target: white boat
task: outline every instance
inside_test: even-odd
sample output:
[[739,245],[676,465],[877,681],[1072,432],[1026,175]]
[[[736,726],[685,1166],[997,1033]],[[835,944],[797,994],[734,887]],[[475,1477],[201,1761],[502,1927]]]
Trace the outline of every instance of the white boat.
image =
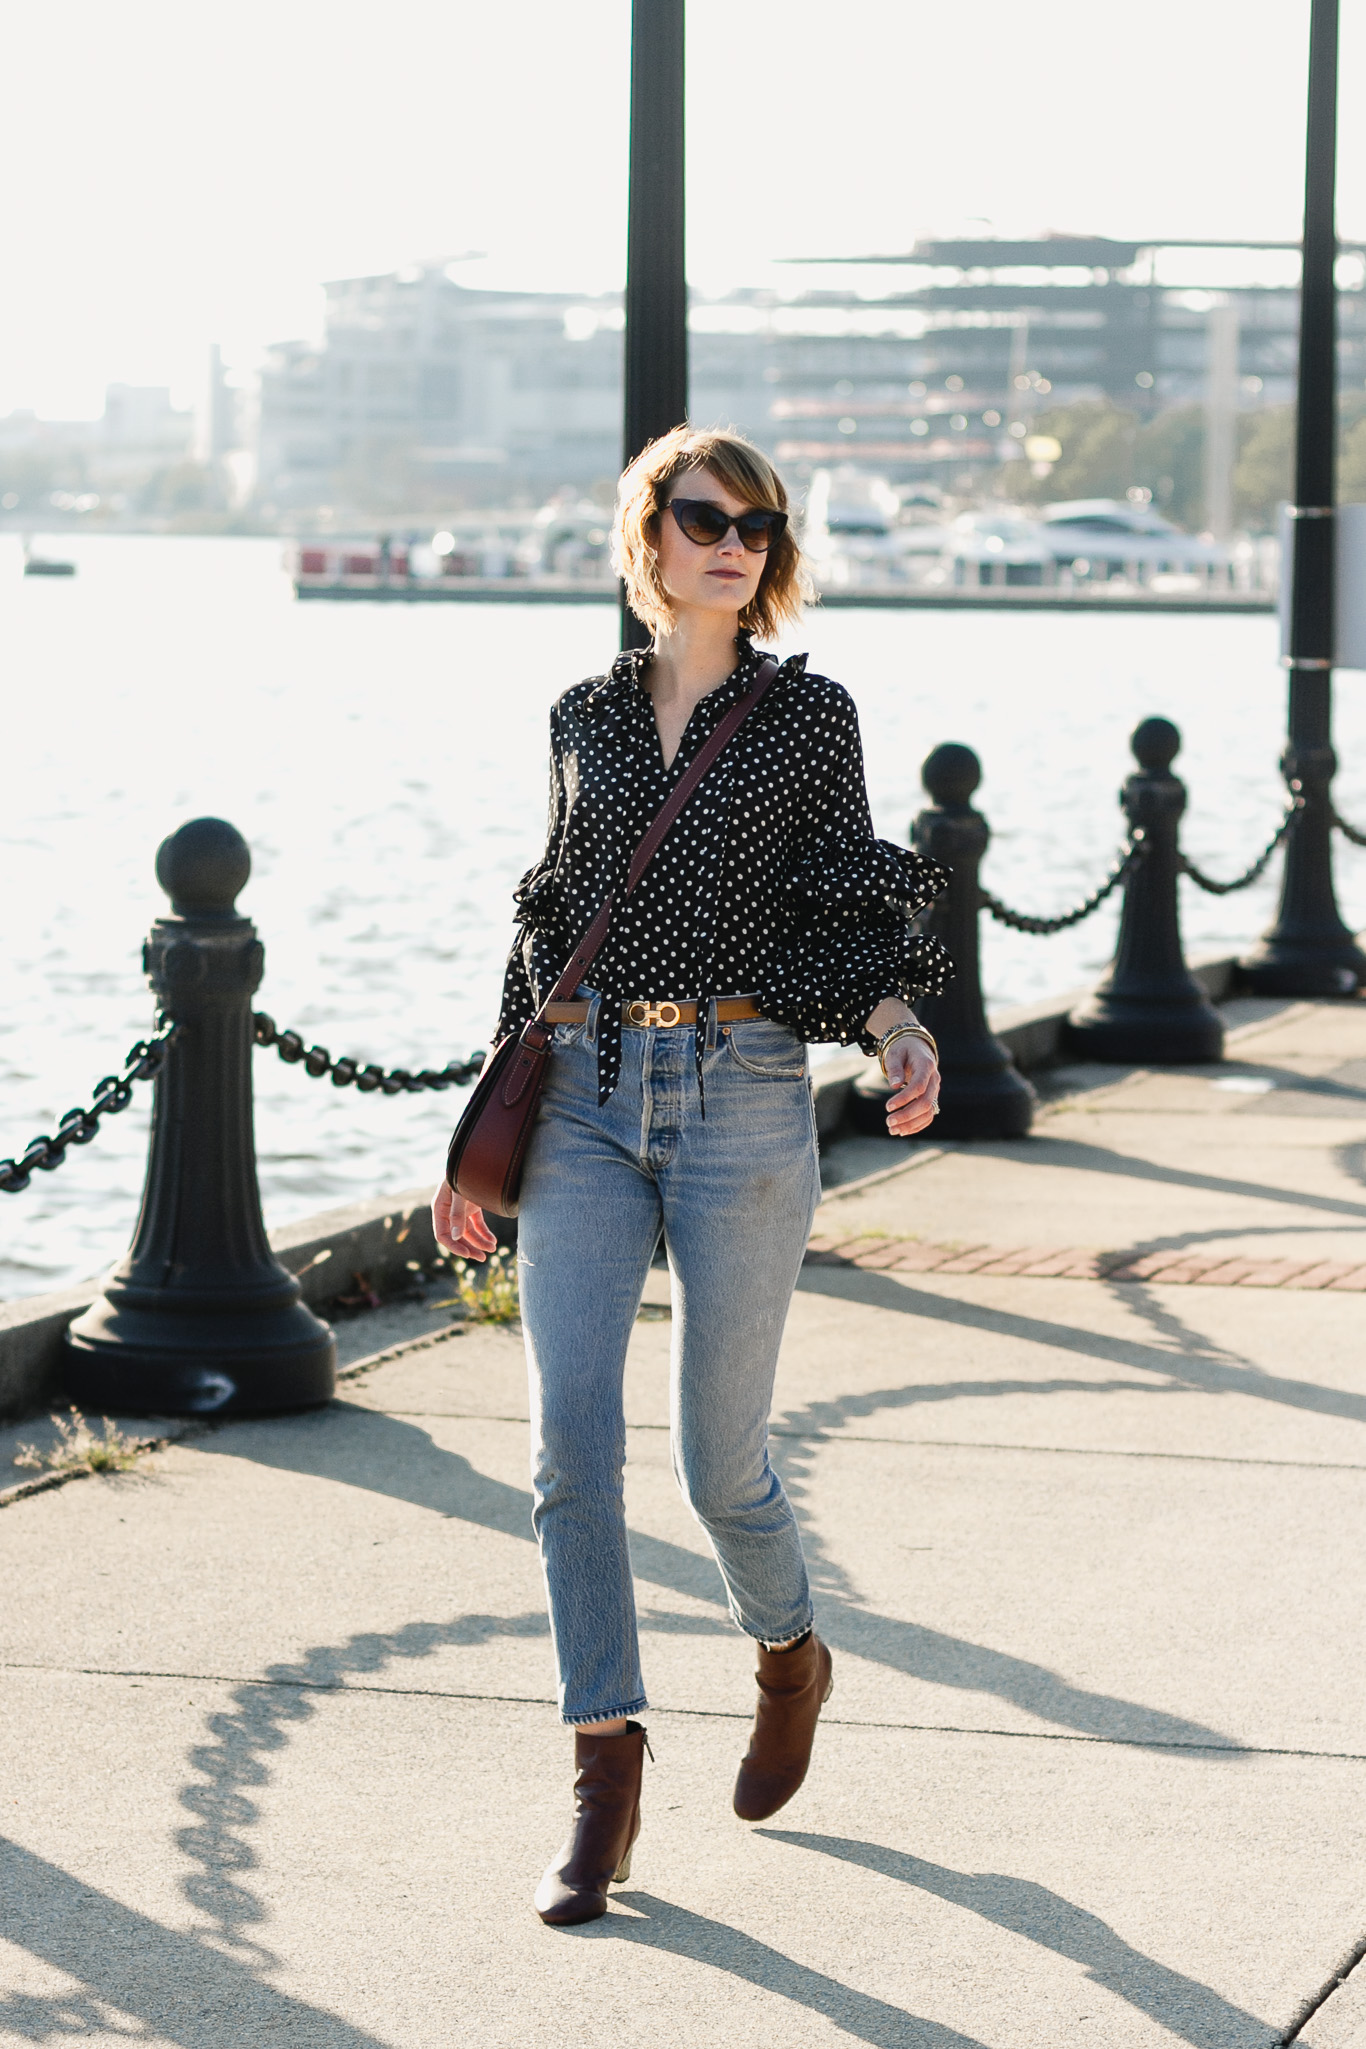
[[1208,537],[1186,534],[1147,503],[1098,499],[1055,503],[1044,508],[1040,522],[1045,544],[1064,582],[1122,583],[1134,586],[1156,584],[1158,588],[1197,588],[1231,580],[1234,550]]
[[950,580],[954,585],[1005,586],[1038,586],[1055,581],[1055,564],[1039,521],[1013,507],[965,512],[954,519],[946,537],[944,557]]

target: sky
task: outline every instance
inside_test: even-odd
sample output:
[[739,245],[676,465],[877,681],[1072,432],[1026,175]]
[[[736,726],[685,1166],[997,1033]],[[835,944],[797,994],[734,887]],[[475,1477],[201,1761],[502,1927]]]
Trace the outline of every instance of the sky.
[[[0,132],[1,413],[27,406],[47,417],[93,417],[108,381],[171,385],[181,403],[192,401],[211,340],[245,368],[270,341],[319,331],[322,280],[474,254],[457,275],[469,282],[598,292],[621,285],[625,235],[630,0],[408,0],[395,9],[352,0],[63,0],[61,7],[0,0],[8,86]],[[782,258],[896,251],[929,234],[1062,232],[1295,239],[1300,231],[1308,0],[1032,0],[842,0],[688,0],[688,206],[690,279],[705,292],[747,283],[849,280],[850,274],[790,270]],[[1340,120],[1339,229],[1366,238],[1366,122]],[[1366,102],[1366,0],[1343,0],[1341,107]]]

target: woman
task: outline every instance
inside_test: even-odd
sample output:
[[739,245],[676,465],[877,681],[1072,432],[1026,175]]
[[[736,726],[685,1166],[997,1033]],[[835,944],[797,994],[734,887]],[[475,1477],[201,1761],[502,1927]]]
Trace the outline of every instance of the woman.
[[[947,879],[933,864],[871,835],[856,714],[849,696],[790,657],[709,770],[615,919],[576,1001],[554,1005],[555,1049],[520,1193],[519,1262],[533,1424],[534,1523],[545,1575],[563,1721],[575,1730],[575,1812],[570,1835],[535,1894],[541,1919],[564,1926],[605,1913],[609,1882],[627,1877],[639,1816],[645,1705],[623,1506],[623,1360],[661,1228],[673,1280],[672,1443],[676,1478],[716,1553],[734,1622],[757,1643],[758,1711],[733,1803],[749,1821],[774,1814],[804,1781],[819,1710],[831,1688],[831,1655],[816,1635],[799,1531],[768,1454],[767,1429],[779,1344],[820,1190],[805,1040],[857,1040],[891,1079],[886,1126],[897,1136],[924,1131],[936,1113],[938,1076],[932,1040],[914,1020],[910,997],[943,984],[945,957],[909,921]],[[677,429],[648,447],[622,476],[613,544],[633,612],[654,632],[654,645],[567,691],[551,709],[551,807],[546,852],[515,892],[522,931],[509,959],[498,1037],[517,1032],[543,1001],[605,897],[619,889],[633,849],[709,735],[753,685],[764,661],[749,639],[798,618],[803,573],[782,483],[760,451],[735,434]],[[447,1251],[480,1260],[496,1243],[480,1211],[443,1184],[433,1202],[436,1238]]]

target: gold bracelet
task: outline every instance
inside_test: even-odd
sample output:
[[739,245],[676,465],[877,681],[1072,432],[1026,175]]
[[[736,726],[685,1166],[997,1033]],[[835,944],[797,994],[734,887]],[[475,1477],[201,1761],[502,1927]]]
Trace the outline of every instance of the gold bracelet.
[[878,1042],[876,1051],[883,1074],[887,1077],[885,1058],[886,1049],[899,1037],[914,1036],[924,1041],[937,1065],[939,1060],[938,1046],[933,1036],[921,1023],[904,1022],[891,1028]]

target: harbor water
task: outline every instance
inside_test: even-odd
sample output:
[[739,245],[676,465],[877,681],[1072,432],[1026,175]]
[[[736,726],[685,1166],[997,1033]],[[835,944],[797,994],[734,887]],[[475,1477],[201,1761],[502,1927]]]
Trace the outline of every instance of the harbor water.
[[[151,872],[157,842],[190,816],[219,814],[247,835],[255,866],[240,907],[256,921],[267,951],[260,1007],[333,1051],[388,1065],[433,1066],[489,1042],[510,929],[510,888],[539,851],[545,815],[546,710],[557,692],[611,658],[617,618],[610,606],[296,604],[275,540],[84,537],[60,543],[79,565],[75,579],[23,579],[17,536],[0,538],[0,636],[6,672],[6,793],[1,821],[5,1003],[0,1008],[0,1155],[12,1154],[89,1094],[151,1022],[140,940],[164,904]],[[1132,726],[1150,712],[1174,717],[1186,739],[1177,767],[1191,787],[1187,851],[1220,877],[1242,869],[1270,836],[1285,801],[1278,773],[1286,694],[1272,618],[817,610],[787,643],[851,689],[862,720],[876,830],[901,841],[920,802],[919,763],[940,740],[967,741],[984,760],[980,802],[994,829],[983,877],[1011,905],[1045,915],[1078,901],[1107,869],[1123,831],[1116,800]],[[360,1098],[259,1053],[255,1072],[261,1184],[269,1224],[436,1179],[458,1097]],[[0,1297],[45,1292],[101,1271],[128,1243],[141,1187],[151,1089],[142,1085],[133,1106],[24,1193],[0,1198]],[[1048,939],[984,928],[985,979],[992,1003],[1034,1000],[1082,984],[1101,972],[1114,941],[1113,904],[1076,930]],[[1269,919],[1276,867],[1256,888],[1222,900],[1182,887],[1186,939],[1191,950],[1245,942]],[[1366,677],[1343,674],[1337,694],[1338,806],[1366,821]],[[1351,922],[1366,923],[1366,855],[1338,842],[1339,895]]]

